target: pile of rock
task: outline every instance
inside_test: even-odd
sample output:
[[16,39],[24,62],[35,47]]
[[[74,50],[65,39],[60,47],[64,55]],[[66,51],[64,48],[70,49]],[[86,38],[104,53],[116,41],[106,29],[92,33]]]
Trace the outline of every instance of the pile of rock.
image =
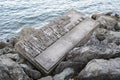
[[[90,39],[86,44],[82,46],[78,46],[73,49],[68,53],[63,61],[59,63],[59,65],[48,75],[43,74],[38,70],[30,63],[26,60],[17,52],[15,48],[15,44],[20,40],[25,37],[20,35],[19,37],[13,38],[10,39],[5,42],[0,42],[0,80],[119,80],[120,78],[120,35],[120,19],[118,15],[117,14],[113,15],[111,12],[104,14],[94,14],[92,17],[93,19],[97,21],[101,24],[100,27],[95,30]],[[25,30],[29,32],[24,32],[24,30],[20,31],[22,35],[26,35],[28,33],[32,34],[32,30],[33,31],[35,30],[31,28],[28,28]]]

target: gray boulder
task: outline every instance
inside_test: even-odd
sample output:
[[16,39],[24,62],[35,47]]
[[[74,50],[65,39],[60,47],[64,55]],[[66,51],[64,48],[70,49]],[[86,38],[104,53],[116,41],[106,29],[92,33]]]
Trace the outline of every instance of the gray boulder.
[[118,22],[113,18],[109,16],[101,16],[96,20],[100,22],[102,28],[104,28],[110,30],[115,30],[114,27],[118,25],[117,24]]
[[54,79],[50,76],[46,76],[48,77],[44,77],[40,79],[37,80],[52,80]]
[[4,42],[0,42],[0,49],[2,49],[6,47],[8,45]]
[[40,72],[29,67],[28,65],[24,64],[20,64],[26,74],[31,78],[37,80],[35,79],[40,79],[41,77],[41,73]]
[[95,59],[90,61],[83,70],[79,73],[78,78],[78,80],[120,80],[120,58],[117,58],[115,59],[106,60],[102,59]]
[[69,80],[72,76],[73,78],[74,70],[71,68],[67,68],[63,70],[60,74],[56,74],[53,78],[55,80]]
[[83,69],[84,65],[83,63],[77,62],[67,61],[63,61],[65,62],[61,62],[57,67],[55,70],[55,74],[57,74],[61,72],[65,69],[67,68],[71,68],[74,69],[75,73],[77,74],[78,73]]
[[112,43],[107,45],[92,46],[84,46],[79,49],[74,51],[74,50],[68,54],[69,55],[65,58],[68,60],[75,62],[79,62],[83,64],[87,64],[90,60],[95,59],[100,59],[100,58],[104,59],[108,59],[118,57],[120,57],[120,46],[115,46],[117,45]]
[[16,54],[9,53],[4,55],[6,56],[14,61],[18,61],[20,59],[19,54],[16,53]]
[[27,76],[23,70],[19,65],[19,64],[16,63],[10,59],[4,56],[0,56],[0,80],[33,80],[31,79]]

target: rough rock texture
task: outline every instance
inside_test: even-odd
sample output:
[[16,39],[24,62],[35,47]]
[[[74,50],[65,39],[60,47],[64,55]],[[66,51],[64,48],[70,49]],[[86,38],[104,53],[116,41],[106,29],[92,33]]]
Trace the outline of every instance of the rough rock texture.
[[16,63],[10,59],[4,56],[1,56],[0,59],[0,80],[33,80],[31,79],[27,76],[23,70],[19,65],[19,64]]
[[72,76],[73,78],[74,70],[71,68],[67,68],[63,70],[60,74],[56,74],[53,78],[55,79],[53,80],[69,80]]
[[22,64],[21,66],[26,74],[31,78],[37,80],[35,79],[40,79],[41,77],[41,73],[39,71],[31,69],[31,68],[26,65],[24,65]]
[[120,58],[116,58],[116,59],[105,60],[101,59],[95,59],[89,62],[85,68],[81,71],[78,77],[78,80],[119,80],[120,78]]
[[114,28],[117,24],[117,21],[114,19],[110,17],[106,16],[100,16],[102,17],[98,18],[98,20],[102,26],[100,27],[102,27],[109,30],[114,30]]
[[52,80],[54,79],[50,76],[46,76],[48,77],[44,77],[40,79],[37,80]]
[[[108,59],[118,57],[120,57],[120,45],[119,47],[120,38],[119,36],[120,32],[110,31],[100,28],[98,28],[94,33],[90,40],[83,46],[74,48],[74,49],[69,52],[66,58],[66,60],[70,60],[70,61],[83,63],[83,65],[86,65],[90,60],[95,59],[99,59],[97,58],[101,59],[100,58],[104,59]],[[103,34],[101,35],[103,36],[99,35],[97,34]],[[97,38],[96,36],[97,35]]]
[[2,49],[6,47],[8,45],[4,42],[0,42],[0,49]]
[[8,46],[14,47],[17,42],[18,42],[18,38],[16,37],[12,37],[14,38],[7,39],[6,42],[10,45]]
[[76,73],[76,75],[79,71],[80,73],[80,70],[84,67],[83,63],[77,62],[67,61],[63,61],[65,62],[61,62],[57,67],[55,70],[55,74],[57,74],[61,72],[65,69],[69,67],[70,68],[74,69],[74,70]]

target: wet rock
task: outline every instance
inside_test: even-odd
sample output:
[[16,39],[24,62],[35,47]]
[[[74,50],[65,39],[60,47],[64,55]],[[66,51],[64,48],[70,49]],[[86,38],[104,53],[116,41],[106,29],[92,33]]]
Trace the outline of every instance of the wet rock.
[[71,68],[67,68],[63,70],[60,74],[56,74],[53,78],[55,80],[69,80],[72,76],[73,78],[74,70]]
[[5,56],[0,56],[0,80],[31,80],[25,73],[23,70],[19,65],[19,64],[16,63],[10,59]]
[[26,74],[31,78],[37,80],[35,79],[40,79],[41,77],[41,73],[40,72],[29,67],[27,66],[29,65],[21,64],[21,66]]
[[55,70],[55,74],[57,74],[61,72],[65,69],[67,68],[71,68],[74,69],[74,70],[76,74],[80,72],[80,70],[82,70],[84,66],[84,64],[79,62],[66,61],[65,62],[61,62],[57,67]]
[[103,41],[105,39],[105,35],[101,33],[102,34],[96,34],[96,38],[100,41]]
[[0,42],[0,49],[2,49],[6,47],[8,45],[4,42]]
[[85,68],[80,72],[78,76],[78,80],[119,80],[120,78],[120,58],[118,58],[114,59],[107,60],[101,59],[95,59],[89,62]]
[[54,79],[50,76],[46,76],[48,77],[44,77],[40,79],[37,80],[52,80]]

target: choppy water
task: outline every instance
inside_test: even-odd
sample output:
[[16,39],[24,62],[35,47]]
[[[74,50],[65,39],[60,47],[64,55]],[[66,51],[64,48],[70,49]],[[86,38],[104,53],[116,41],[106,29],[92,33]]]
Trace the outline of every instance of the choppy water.
[[49,22],[51,20],[52,20],[57,17],[61,15],[66,11],[73,8],[81,12],[86,14],[87,15],[94,13],[100,13],[110,11],[120,14],[120,0],[0,0],[0,40],[5,40],[3,39],[10,38],[10,37],[15,35],[24,27],[29,27],[29,26],[37,28],[42,26]]

